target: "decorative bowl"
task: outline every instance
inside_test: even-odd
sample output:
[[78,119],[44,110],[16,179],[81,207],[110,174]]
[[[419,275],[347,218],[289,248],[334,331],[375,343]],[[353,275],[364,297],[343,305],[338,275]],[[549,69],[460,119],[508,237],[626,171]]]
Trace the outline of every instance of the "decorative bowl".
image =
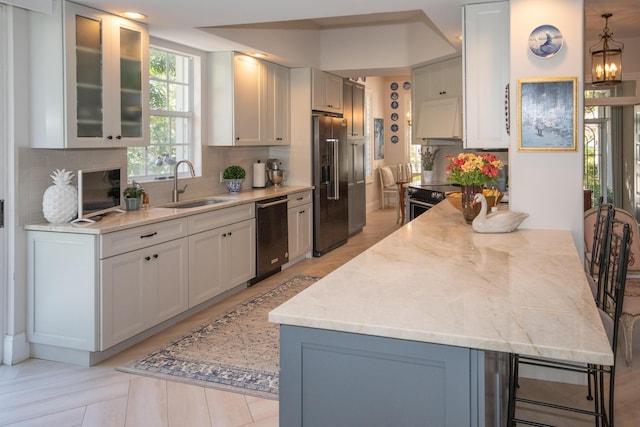
[[[488,206],[487,207],[489,211],[491,207],[497,205],[503,197],[504,194],[498,191],[497,200],[496,202],[496,196],[492,194],[494,194],[494,190],[483,189],[483,193],[487,201]],[[459,190],[455,192],[450,192],[446,193],[446,199],[458,210],[462,211],[462,194]]]

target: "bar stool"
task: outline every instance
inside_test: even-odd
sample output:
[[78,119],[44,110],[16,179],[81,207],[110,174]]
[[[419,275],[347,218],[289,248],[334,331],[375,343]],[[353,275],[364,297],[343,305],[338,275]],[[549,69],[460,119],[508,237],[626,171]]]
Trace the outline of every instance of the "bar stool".
[[[619,324],[624,298],[624,291],[630,248],[630,230],[628,224],[612,219],[608,225],[608,236],[604,244],[598,277],[598,288],[601,292],[596,303],[612,349],[614,361],[612,366],[574,364],[514,354],[510,354],[509,398],[507,426],[513,426],[519,424],[539,426],[552,426],[541,422],[516,417],[516,403],[542,407],[560,411],[566,411],[595,417],[596,426],[613,427],[614,416],[615,362]],[[532,365],[557,370],[585,373],[593,382],[595,394],[593,411],[551,402],[518,397],[519,388],[518,373],[520,364]],[[608,385],[605,385],[605,375],[608,375]]]

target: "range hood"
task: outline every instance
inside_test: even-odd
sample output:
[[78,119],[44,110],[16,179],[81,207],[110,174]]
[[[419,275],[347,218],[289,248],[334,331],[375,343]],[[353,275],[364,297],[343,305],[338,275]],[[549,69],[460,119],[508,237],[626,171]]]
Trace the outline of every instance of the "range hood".
[[418,112],[418,120],[415,138],[424,140],[426,144],[442,145],[449,143],[459,143],[462,138],[461,102],[459,97],[454,97],[428,101],[421,102]]

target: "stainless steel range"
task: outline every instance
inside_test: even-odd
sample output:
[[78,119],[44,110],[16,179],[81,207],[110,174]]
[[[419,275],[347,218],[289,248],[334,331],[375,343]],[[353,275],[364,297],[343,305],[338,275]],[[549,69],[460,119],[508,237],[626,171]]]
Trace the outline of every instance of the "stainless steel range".
[[410,184],[407,189],[406,215],[409,220],[412,220],[440,202],[444,200],[447,192],[456,191],[460,191],[459,187],[446,182],[441,183],[437,182],[424,184],[419,180]]

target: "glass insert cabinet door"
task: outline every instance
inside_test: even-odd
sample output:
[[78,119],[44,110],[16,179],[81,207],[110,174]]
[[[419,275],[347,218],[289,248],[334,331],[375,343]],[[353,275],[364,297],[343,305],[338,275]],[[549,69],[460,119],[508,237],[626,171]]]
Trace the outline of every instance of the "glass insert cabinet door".
[[93,137],[103,137],[104,133],[103,94],[103,57],[102,28],[103,20],[76,15],[75,19],[76,27],[76,111],[77,117],[76,134],[78,138]]
[[69,146],[88,147],[146,146],[149,142],[148,107],[148,59],[149,37],[146,27],[135,22],[92,9],[74,5],[69,8],[67,16],[68,27],[67,38],[67,53],[68,57],[67,70],[68,101],[67,107],[68,117],[67,123]]

